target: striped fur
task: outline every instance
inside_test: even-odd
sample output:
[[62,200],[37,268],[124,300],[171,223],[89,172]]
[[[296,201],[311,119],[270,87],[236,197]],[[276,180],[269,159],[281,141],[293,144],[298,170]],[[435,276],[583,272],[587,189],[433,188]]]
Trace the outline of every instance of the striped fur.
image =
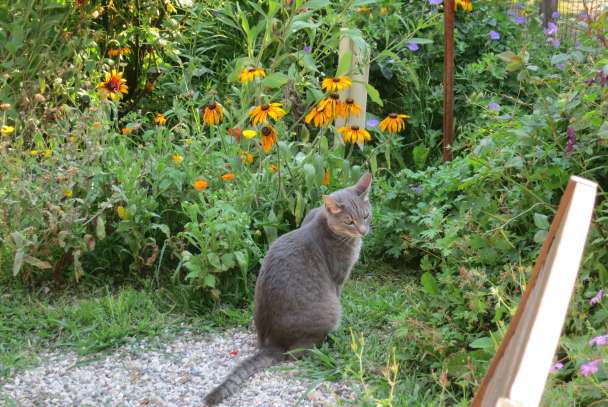
[[228,376],[225,380],[205,397],[205,402],[207,406],[213,406],[218,404],[223,400],[238,391],[244,381],[256,373],[275,364],[283,359],[283,354],[277,350],[269,348],[263,348],[250,357],[241,362]]

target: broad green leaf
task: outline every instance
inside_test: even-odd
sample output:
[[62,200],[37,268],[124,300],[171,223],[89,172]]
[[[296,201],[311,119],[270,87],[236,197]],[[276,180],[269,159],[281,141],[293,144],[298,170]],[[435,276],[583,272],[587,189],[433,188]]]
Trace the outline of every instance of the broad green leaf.
[[368,82],[365,86],[368,94],[372,101],[376,103],[380,106],[382,107],[383,106],[383,102],[378,91],[370,84]]
[[534,222],[536,226],[540,229],[543,229],[548,230],[550,225],[547,216],[539,213],[534,213]]
[[210,274],[206,274],[203,279],[203,282],[205,286],[210,288],[214,288],[216,283],[216,279],[214,275]]
[[408,41],[409,43],[424,44],[433,44],[433,41],[429,39],[425,38],[413,38]]
[[336,73],[336,76],[340,76],[345,75],[349,72],[351,67],[352,53],[348,51],[341,55]]
[[262,85],[269,88],[278,88],[284,85],[288,82],[288,76],[283,73],[277,72],[269,75],[262,81]]
[[421,277],[421,283],[423,287],[424,291],[431,295],[436,295],[439,293],[439,289],[435,277],[429,272],[425,272]]
[[101,241],[101,240],[105,239],[106,235],[105,226],[105,219],[103,214],[100,214],[96,219],[96,234],[97,238]]
[[314,10],[325,7],[331,4],[329,0],[308,0],[302,7],[302,9]]

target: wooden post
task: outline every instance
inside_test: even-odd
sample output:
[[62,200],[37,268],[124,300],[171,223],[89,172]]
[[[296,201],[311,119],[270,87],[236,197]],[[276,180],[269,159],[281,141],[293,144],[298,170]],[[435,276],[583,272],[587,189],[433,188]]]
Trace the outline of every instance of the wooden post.
[[339,48],[339,61],[341,61],[344,55],[348,53],[352,56],[350,66],[349,75],[353,81],[352,86],[347,90],[343,90],[340,94],[341,99],[352,98],[355,102],[361,106],[362,111],[360,116],[349,118],[348,122],[342,118],[336,118],[336,127],[341,127],[345,125],[357,125],[364,129],[366,125],[366,116],[367,90],[365,86],[369,80],[369,52],[359,49],[345,33],[349,29],[341,28],[341,38]]
[[553,12],[557,11],[557,0],[544,0],[541,4],[541,12],[543,15],[543,27],[547,27],[553,13]]
[[454,33],[455,7],[454,0],[446,0],[444,3],[444,92],[443,115],[443,158],[444,162],[452,160],[452,148],[454,125],[453,108],[454,110],[454,94],[453,90],[454,70]]
[[592,217],[597,188],[597,183],[578,177],[571,177],[538,258],[524,294],[506,333],[472,403],[472,407],[496,407],[519,406],[534,407],[539,405],[555,351],[559,343],[559,339],[582,258]]

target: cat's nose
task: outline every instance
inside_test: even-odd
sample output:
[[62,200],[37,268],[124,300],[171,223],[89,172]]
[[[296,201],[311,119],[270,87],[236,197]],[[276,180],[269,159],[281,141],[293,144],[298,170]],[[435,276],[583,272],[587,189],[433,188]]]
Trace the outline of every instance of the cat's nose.
[[359,233],[363,236],[365,236],[369,231],[369,227],[367,226],[362,225],[358,225],[357,228]]

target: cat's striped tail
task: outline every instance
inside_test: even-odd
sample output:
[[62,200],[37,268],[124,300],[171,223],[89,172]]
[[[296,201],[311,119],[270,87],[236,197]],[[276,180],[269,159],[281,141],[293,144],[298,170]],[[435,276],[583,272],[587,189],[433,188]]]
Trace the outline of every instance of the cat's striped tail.
[[237,392],[243,382],[256,373],[275,364],[283,359],[283,353],[276,349],[268,348],[264,348],[257,351],[255,354],[241,362],[227,377],[224,381],[207,395],[204,400],[207,406],[213,406],[220,403],[224,399]]

